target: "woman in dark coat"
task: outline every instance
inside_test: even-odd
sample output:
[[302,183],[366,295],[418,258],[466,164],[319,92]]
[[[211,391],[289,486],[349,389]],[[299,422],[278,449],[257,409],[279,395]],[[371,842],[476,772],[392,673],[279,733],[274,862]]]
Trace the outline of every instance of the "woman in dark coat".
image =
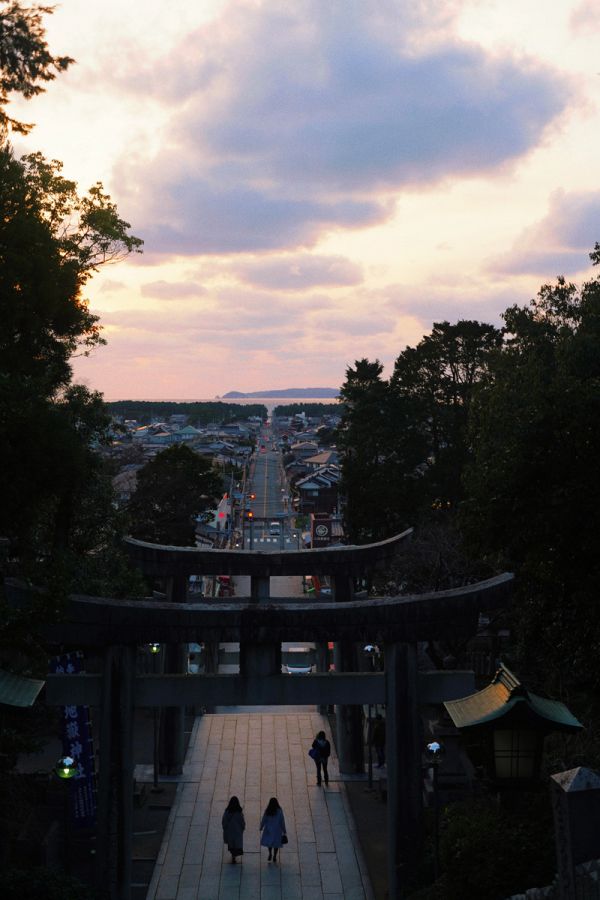
[[236,857],[243,855],[243,832],[245,828],[245,821],[239,800],[236,796],[232,796],[222,818],[223,836],[224,843],[228,844],[228,849],[231,854],[231,860],[232,864],[236,864]]
[[331,753],[331,747],[330,743],[326,738],[325,731],[320,731],[313,742],[311,755],[315,762],[317,770],[317,785],[321,786],[322,771],[325,785],[328,785],[328,760]]
[[269,801],[261,820],[260,829],[263,832],[261,838],[261,846],[266,846],[268,849],[268,861],[277,862],[277,854],[284,842],[283,838],[286,834],[286,826],[283,812],[276,798],[272,797]]

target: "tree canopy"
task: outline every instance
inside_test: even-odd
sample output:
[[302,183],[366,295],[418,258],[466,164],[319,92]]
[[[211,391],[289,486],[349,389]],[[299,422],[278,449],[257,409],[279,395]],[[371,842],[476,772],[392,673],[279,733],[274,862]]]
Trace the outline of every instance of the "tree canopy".
[[[537,297],[526,307],[513,306],[504,313],[506,336],[504,351],[495,358],[490,379],[476,399],[471,420],[472,461],[464,474],[468,498],[462,513],[463,528],[473,552],[492,559],[498,567],[513,569],[518,575],[513,627],[516,650],[522,663],[558,684],[599,682],[596,660],[600,645],[596,595],[600,564],[596,536],[600,527],[600,481],[596,459],[600,442],[600,280],[597,276],[578,288],[563,278],[542,287]],[[598,264],[598,244],[591,259]]]
[[342,487],[345,495],[344,518],[349,541],[353,543],[365,543],[383,538],[405,527],[410,520],[416,504],[415,490],[417,469],[425,458],[426,450],[424,438],[414,423],[413,412],[414,404],[411,398],[400,398],[391,390],[389,382],[382,378],[383,365],[377,360],[373,362],[363,359],[347,369],[345,382],[339,393],[345,408],[338,434],[338,445],[342,454]]
[[[428,586],[423,564],[430,569],[431,587],[451,586],[483,571],[512,570],[516,575],[516,598],[511,613],[511,658],[533,684],[550,685],[562,693],[568,686],[583,688],[600,685],[596,662],[600,647],[600,628],[595,590],[600,574],[596,535],[600,529],[600,481],[596,459],[600,442],[600,277],[595,276],[579,288],[562,277],[541,287],[537,297],[526,306],[513,305],[504,312],[504,328],[467,320],[439,323],[414,347],[407,347],[397,358],[391,379],[384,380],[382,364],[363,359],[349,369],[341,394],[346,406],[339,437],[348,539],[356,543],[386,537],[404,525],[416,525],[415,546],[419,553],[412,566],[409,548],[399,578],[402,583]],[[590,254],[593,264],[600,264],[600,245]]]
[[140,241],[128,235],[128,224],[119,219],[111,203],[105,203],[109,216],[82,224],[65,224],[66,211],[87,205],[78,199],[74,184],[55,179],[45,194],[43,172],[56,171],[56,164],[46,165],[40,154],[18,162],[7,146],[0,149],[0,401],[0,426],[5,437],[2,444],[3,472],[6,479],[0,516],[0,532],[10,537],[21,554],[32,555],[34,545],[40,538],[40,523],[51,516],[54,532],[52,545],[68,544],[68,526],[79,491],[96,466],[91,444],[103,439],[110,421],[98,393],[71,384],[71,358],[77,350],[85,353],[102,342],[97,316],[92,314],[81,294],[82,285],[100,261],[97,251],[74,251],[73,247],[113,246],[112,255],[123,255]]
[[208,517],[210,509],[215,509],[223,490],[221,479],[207,459],[197,454],[186,445],[175,445],[158,454],[137,473],[137,486],[128,506],[131,534],[139,539],[155,543],[162,543],[192,547],[195,543],[196,516]]
[[487,376],[490,360],[501,344],[502,334],[495,326],[462,319],[453,325],[448,322],[435,323],[431,332],[415,348],[407,347],[397,358],[392,376],[388,381],[382,378],[383,367],[379,361],[359,360],[348,371],[339,395],[345,405],[339,437],[342,459],[343,485],[346,497],[345,516],[350,539],[359,542],[382,538],[410,524],[433,505],[455,506],[462,498],[461,473],[468,457],[467,424],[471,400],[477,387]]
[[67,56],[52,56],[45,38],[45,29],[42,16],[53,13],[54,7],[38,5],[24,6],[15,0],[9,2],[3,1],[0,10],[0,144],[10,131],[25,135],[33,127],[9,116],[6,110],[11,94],[17,93],[28,99],[44,91],[43,84],[55,79],[57,74],[67,69],[75,61]]
[[[14,92],[28,98],[43,91],[43,85],[71,65],[71,58],[53,56],[47,46],[42,16],[52,12],[52,7],[11,3],[0,4],[0,409],[2,489],[3,502],[0,511],[0,533],[10,538],[12,556],[26,572],[47,562],[57,572],[69,556],[79,572],[83,568],[74,562],[76,556],[90,560],[90,551],[105,553],[110,543],[104,531],[115,526],[115,518],[102,464],[93,447],[106,439],[109,420],[100,395],[72,382],[71,359],[76,352],[86,353],[103,342],[97,317],[91,313],[81,291],[97,267],[141,250],[142,241],[133,235],[99,182],[85,194],[78,193],[76,184],[61,175],[62,164],[34,152],[17,161],[6,139],[11,130],[24,134],[32,127],[10,117],[5,110]],[[82,519],[82,511],[91,508],[84,498],[96,494],[95,511],[103,510],[105,527],[90,528]]]

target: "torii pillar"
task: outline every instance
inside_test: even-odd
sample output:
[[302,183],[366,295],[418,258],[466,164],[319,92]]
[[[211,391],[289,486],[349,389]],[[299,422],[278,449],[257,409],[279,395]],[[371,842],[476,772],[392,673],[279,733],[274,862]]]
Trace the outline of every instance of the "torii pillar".
[[[336,746],[338,755],[340,774],[364,774],[364,744],[362,714],[362,707],[354,705],[336,705]],[[335,643],[334,653],[335,671],[340,672],[349,672],[358,671],[356,644],[350,641],[339,641]],[[352,575],[335,575],[332,580],[334,602],[350,602],[354,600],[354,584]]]
[[[258,642],[240,641],[239,663],[240,667],[240,675],[250,677],[267,677],[273,675],[281,675],[281,644],[273,642]],[[251,602],[257,604],[270,602],[270,577],[265,575],[259,575],[251,574]],[[255,702],[260,705],[260,698],[257,697]]]
[[408,876],[416,860],[421,839],[422,805],[421,740],[418,700],[417,648],[415,643],[394,642],[385,644],[386,700],[386,735],[388,854],[388,890],[390,900],[400,900],[404,895]]
[[[185,708],[181,706],[164,708],[160,720],[159,767],[161,774],[172,775],[178,775],[182,773],[185,754],[184,725],[185,719]],[[187,670],[187,649],[185,644],[181,643],[165,644],[164,663],[164,672],[172,674],[185,674]],[[174,603],[187,603],[188,576],[173,576],[168,579],[167,586],[167,599]]]

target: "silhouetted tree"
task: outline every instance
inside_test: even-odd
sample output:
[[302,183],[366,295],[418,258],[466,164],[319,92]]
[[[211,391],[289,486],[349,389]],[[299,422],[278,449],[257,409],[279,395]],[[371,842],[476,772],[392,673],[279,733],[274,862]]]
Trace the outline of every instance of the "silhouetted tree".
[[5,110],[11,94],[17,93],[28,99],[44,91],[43,83],[53,80],[59,72],[66,70],[74,60],[66,56],[53,56],[50,52],[46,41],[42,15],[53,13],[53,7],[40,5],[24,6],[17,2],[4,2],[0,14],[0,144],[10,130],[25,135],[33,126],[11,118]]
[[[513,635],[523,667],[553,681],[555,689],[568,684],[599,684],[597,661],[600,644],[597,593],[600,564],[596,538],[600,527],[600,477],[597,460],[600,443],[600,281],[597,276],[578,289],[560,277],[555,285],[545,285],[527,307],[512,306],[504,315],[507,335],[505,350],[495,360],[491,379],[474,402],[471,430],[474,457],[465,477],[468,499],[461,518],[473,551],[494,561],[499,567],[513,569],[517,575],[517,598],[513,608]],[[595,264],[599,263],[599,245],[591,256]]]
[[203,516],[208,519],[211,509],[215,509],[223,490],[221,479],[212,467],[211,462],[184,445],[175,445],[160,453],[137,472],[137,489],[132,496],[128,508],[131,532],[134,537],[151,542],[193,547],[195,541],[196,517]]
[[423,508],[437,502],[454,506],[462,497],[461,476],[468,457],[467,425],[471,401],[476,390],[488,375],[490,361],[502,342],[502,332],[491,325],[470,320],[461,320],[454,324],[447,322],[435,323],[430,334],[426,335],[414,348],[408,347],[397,358],[390,383],[392,391],[401,398],[411,398],[415,424],[427,440],[427,451],[421,486]]
[[405,527],[411,520],[414,510],[419,464],[424,460],[425,444],[422,435],[414,424],[412,399],[395,396],[390,389],[389,383],[382,378],[383,364],[362,359],[346,370],[346,380],[339,393],[345,407],[338,435],[338,443],[341,453],[342,483],[345,527],[349,542],[364,543],[384,538]]

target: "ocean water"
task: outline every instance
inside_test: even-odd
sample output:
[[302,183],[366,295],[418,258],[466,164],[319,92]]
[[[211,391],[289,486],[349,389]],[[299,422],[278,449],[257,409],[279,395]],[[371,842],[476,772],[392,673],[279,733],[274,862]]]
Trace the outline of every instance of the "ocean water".
[[[214,397],[210,398],[191,398],[187,399],[175,398],[156,398],[139,400],[139,402],[150,402],[191,403],[196,402],[209,403],[224,402],[222,403],[244,405],[261,404],[265,405],[270,413],[277,406],[293,404],[314,403],[318,403],[330,405],[336,405],[338,402],[336,398],[314,398],[308,397],[304,398],[281,398],[265,397],[243,398],[229,398]],[[106,402],[117,402],[117,400],[134,400],[135,398],[128,397],[122,398],[110,398],[106,397]]]

